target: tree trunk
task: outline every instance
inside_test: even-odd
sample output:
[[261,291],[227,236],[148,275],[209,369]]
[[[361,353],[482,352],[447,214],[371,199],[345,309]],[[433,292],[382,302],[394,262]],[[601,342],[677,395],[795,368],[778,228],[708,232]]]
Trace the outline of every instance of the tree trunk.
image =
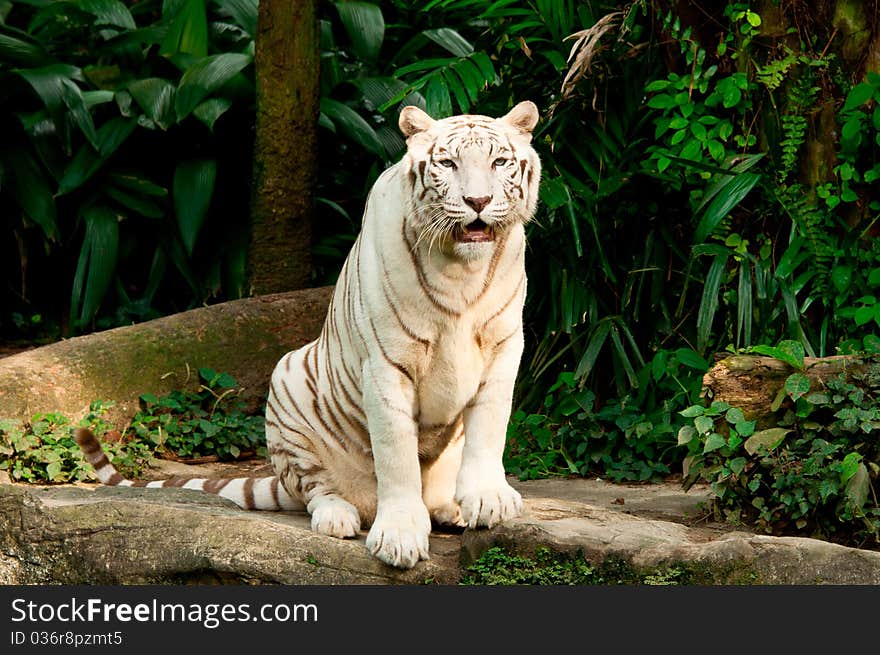
[[[773,411],[771,407],[787,377],[796,371],[790,365],[771,357],[744,355],[732,355],[719,360],[705,375],[703,381],[703,396],[712,401],[723,401],[742,410],[749,420],[757,419],[761,423],[772,419]],[[877,367],[876,362],[852,356],[836,356],[823,358],[805,358],[804,374],[810,379],[812,391],[819,390],[824,382],[845,373],[849,381],[853,382],[853,374],[861,372],[870,367]]]
[[295,2],[260,2],[255,56],[257,103],[254,185],[251,222],[252,228],[248,261],[251,296],[279,292],[308,287],[311,281],[311,243],[313,212],[313,193],[316,176],[317,121],[320,101],[319,74],[319,39],[315,0],[299,0]]
[[287,352],[301,346],[317,337],[322,327],[332,291],[332,286],[227,302],[138,324],[73,338],[0,359],[0,418],[28,420],[38,412],[58,412],[77,420],[86,413],[92,400],[104,400],[116,402],[107,418],[120,428],[138,411],[140,394],[148,393],[163,395],[174,389],[198,387],[197,368],[206,367],[231,374],[243,389],[241,396],[252,410],[257,410],[266,398],[270,376],[277,361]]

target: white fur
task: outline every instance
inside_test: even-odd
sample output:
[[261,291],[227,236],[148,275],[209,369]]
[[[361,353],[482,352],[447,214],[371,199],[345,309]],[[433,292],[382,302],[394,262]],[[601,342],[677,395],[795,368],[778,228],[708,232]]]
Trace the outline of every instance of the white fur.
[[[522,312],[525,290],[523,223],[534,214],[541,167],[528,139],[538,117],[533,104],[524,102],[502,119],[467,116],[435,121],[414,107],[402,111],[400,125],[408,140],[408,154],[380,176],[370,193],[360,234],[340,276],[320,339],[284,357],[274,370],[267,411],[267,439],[273,464],[287,490],[307,503],[314,530],[340,537],[354,536],[362,519],[371,525],[366,542],[369,551],[388,564],[408,569],[427,557],[431,521],[490,527],[521,512],[521,498],[505,479],[502,458],[515,378],[523,347]],[[492,197],[478,217],[497,230],[495,242],[461,243],[452,238],[451,225],[468,225],[478,214],[464,199],[469,197]],[[445,189],[442,199],[423,189],[422,180]],[[507,156],[510,143],[520,158],[500,166],[494,162]],[[510,181],[522,172],[522,195],[511,192]],[[492,146],[470,137],[490,133]],[[438,164],[438,157],[454,158],[455,167]],[[449,141],[447,135],[465,129],[462,139]],[[525,156],[530,172],[527,180],[520,162]],[[444,227],[426,233],[431,221]]]

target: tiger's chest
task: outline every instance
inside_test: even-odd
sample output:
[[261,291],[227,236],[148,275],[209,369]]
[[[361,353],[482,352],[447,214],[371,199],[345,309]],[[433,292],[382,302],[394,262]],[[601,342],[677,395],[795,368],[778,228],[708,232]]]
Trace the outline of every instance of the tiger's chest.
[[479,335],[475,335],[472,326],[463,322],[449,326],[438,334],[422,370],[418,386],[419,424],[424,425],[447,425],[453,423],[477,394],[484,376],[489,354],[480,345]]

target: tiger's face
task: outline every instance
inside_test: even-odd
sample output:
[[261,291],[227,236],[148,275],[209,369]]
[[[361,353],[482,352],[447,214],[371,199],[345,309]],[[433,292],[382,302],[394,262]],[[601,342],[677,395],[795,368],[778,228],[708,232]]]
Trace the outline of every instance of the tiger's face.
[[490,255],[496,243],[511,226],[528,221],[534,215],[540,177],[540,161],[530,144],[532,131],[538,120],[538,111],[533,103],[527,101],[519,104],[505,116],[497,119],[479,115],[463,115],[435,121],[418,108],[410,106],[403,109],[400,116],[400,129],[407,138],[410,181],[414,206],[408,218],[416,236],[416,244],[426,243],[429,249],[435,246],[445,255],[470,260]]

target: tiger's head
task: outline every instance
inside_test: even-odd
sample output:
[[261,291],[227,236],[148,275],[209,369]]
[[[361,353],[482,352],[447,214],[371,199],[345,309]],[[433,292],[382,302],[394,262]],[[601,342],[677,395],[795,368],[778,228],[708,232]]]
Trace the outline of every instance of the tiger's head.
[[435,245],[446,255],[470,260],[484,257],[493,251],[495,241],[513,226],[530,220],[535,213],[540,177],[540,161],[530,142],[533,130],[538,120],[538,110],[534,103],[525,100],[498,119],[480,115],[460,115],[436,121],[416,106],[407,106],[400,112],[399,127],[407,139],[409,163],[409,182],[412,186],[412,208],[409,217],[410,224],[417,236],[416,244],[427,243],[429,249]]

